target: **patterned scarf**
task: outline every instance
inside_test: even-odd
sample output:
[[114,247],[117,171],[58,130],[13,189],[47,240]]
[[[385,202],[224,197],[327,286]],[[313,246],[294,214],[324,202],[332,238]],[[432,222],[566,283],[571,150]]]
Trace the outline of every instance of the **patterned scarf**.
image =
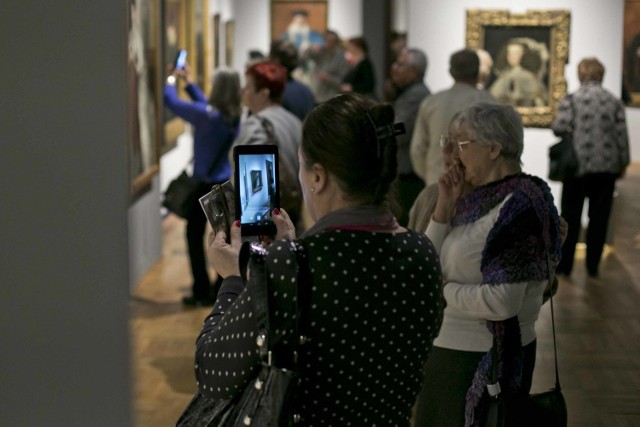
[[[490,231],[482,254],[481,267],[483,283],[491,285],[542,280],[548,277],[547,256],[558,259],[560,255],[559,217],[548,186],[542,179],[526,174],[519,174],[506,177],[498,181],[479,187],[458,201],[451,226],[473,223],[510,196],[501,209],[496,223]],[[498,362],[498,376],[503,392],[516,393],[520,390],[522,381],[523,355],[518,318],[514,317],[503,321],[487,321],[487,326],[497,346]],[[465,426],[481,425],[485,408],[481,404],[490,376],[493,352],[489,351],[480,361],[471,386],[466,394]]]

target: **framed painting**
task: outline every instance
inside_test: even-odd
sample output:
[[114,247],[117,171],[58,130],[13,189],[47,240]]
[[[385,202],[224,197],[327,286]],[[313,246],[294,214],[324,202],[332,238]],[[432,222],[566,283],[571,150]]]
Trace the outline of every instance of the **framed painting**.
[[208,50],[209,46],[208,23],[208,1],[202,0],[191,0],[187,3],[189,8],[188,15],[188,47],[191,53],[191,72],[193,80],[204,93],[208,94],[211,88],[211,78],[213,74],[213,70],[209,65],[209,54]]
[[623,98],[628,106],[640,107],[640,0],[625,0],[624,18],[623,53]]
[[225,65],[228,67],[233,67],[234,61],[234,54],[233,56],[234,48],[234,40],[235,34],[234,21],[230,20],[225,23]]
[[301,1],[279,0],[271,0],[271,36],[272,40],[283,39],[288,39],[295,44],[299,51],[302,52],[315,42],[322,44],[322,35],[327,30],[328,8],[326,0],[313,0]]
[[553,120],[558,101],[567,94],[567,87],[564,71],[568,59],[570,24],[570,12],[566,10],[534,10],[521,14],[514,14],[504,10],[468,10],[466,25],[466,44],[468,48],[486,50],[493,60],[493,66],[486,85],[487,89],[500,102],[512,104],[518,111],[522,117],[524,125],[530,127],[549,127]]
[[212,41],[212,68],[213,70],[217,69],[220,65],[220,14],[215,14],[212,18],[212,23],[211,27],[212,35],[211,33]]
[[[174,62],[177,54],[180,49],[189,49],[187,38],[187,12],[184,1],[178,0],[163,0],[164,4],[163,31],[163,42],[164,46],[163,67],[162,71],[165,75]],[[185,125],[184,121],[175,115],[172,111],[167,108],[163,108],[163,124],[161,144],[161,154],[165,154],[176,146],[178,136],[185,131]],[[193,52],[188,51],[187,62],[192,65],[192,57]],[[186,97],[183,90],[178,91],[181,97]]]
[[129,134],[127,150],[130,180],[130,193],[134,197],[146,190],[149,186],[153,176],[159,172],[160,116],[162,105],[161,84],[163,72],[161,70],[162,46],[160,30],[161,5],[160,0],[127,0],[128,10],[128,120]]

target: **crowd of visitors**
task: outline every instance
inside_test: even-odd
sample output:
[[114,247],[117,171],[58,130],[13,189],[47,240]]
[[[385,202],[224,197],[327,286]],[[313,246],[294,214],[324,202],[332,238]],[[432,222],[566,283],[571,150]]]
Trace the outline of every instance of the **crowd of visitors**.
[[[513,80],[520,63],[513,48],[507,52],[512,70],[492,80],[492,58],[487,52],[464,49],[451,53],[448,66],[454,85],[432,94],[425,82],[429,61],[424,51],[403,44],[394,49],[387,79],[376,76],[367,41],[361,36],[344,40],[334,31],[310,33],[300,13],[296,25],[272,43],[268,54],[247,64],[241,98],[246,113],[240,122],[239,100],[216,95],[223,83],[239,91],[237,74],[219,70],[208,101],[190,79],[188,66],[173,71],[165,89],[165,101],[175,113],[194,125],[195,177],[202,180],[202,191],[230,177],[231,148],[236,145],[277,144],[280,152],[282,187],[291,192],[271,214],[277,234],[256,237],[267,261],[263,281],[270,319],[279,326],[274,338],[284,346],[297,340],[298,313],[289,317],[301,286],[309,292],[309,328],[294,360],[285,365],[299,374],[296,396],[290,402],[301,425],[378,425],[453,426],[481,425],[486,412],[486,391],[493,346],[498,347],[498,379],[505,394],[524,395],[530,391],[536,358],[536,321],[554,273],[571,275],[585,197],[590,199],[586,265],[589,275],[597,276],[617,179],[623,177],[630,158],[623,103],[601,87],[605,67],[595,58],[586,58],[578,66],[581,88],[561,101],[552,129],[558,135],[572,130],[580,166],[577,175],[563,182],[561,218],[546,181],[523,171],[524,127],[517,107],[540,105],[547,95],[542,85],[536,86],[536,100],[507,101],[503,92],[513,94],[514,85],[502,82],[508,77]],[[202,239],[205,223],[201,213],[189,219],[187,230],[194,280],[193,295],[184,302],[213,306],[196,341],[195,368],[199,397],[211,402],[233,399],[252,383],[263,365],[260,350],[261,324],[254,314],[255,295],[247,289],[240,262],[243,239],[239,223],[209,236],[207,257],[220,278],[213,289],[203,271]],[[291,275],[287,266],[298,261],[289,250],[293,242],[305,250],[310,277]],[[184,79],[192,102],[179,99],[174,79]]]

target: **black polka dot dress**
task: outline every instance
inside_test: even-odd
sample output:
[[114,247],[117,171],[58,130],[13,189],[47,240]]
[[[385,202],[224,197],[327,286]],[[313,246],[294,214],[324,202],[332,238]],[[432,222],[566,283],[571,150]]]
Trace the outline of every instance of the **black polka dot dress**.
[[[301,416],[301,425],[408,426],[411,409],[423,381],[422,367],[440,327],[444,307],[440,266],[436,251],[426,236],[412,231],[396,234],[364,231],[330,230],[300,240],[308,252],[311,271],[311,299],[309,340],[303,345],[299,360],[301,382],[295,401],[296,412]],[[196,375],[199,389],[205,396],[215,399],[234,397],[260,368],[256,342],[257,326],[253,316],[250,295],[244,291],[240,277],[225,278],[212,313],[206,320],[197,342],[196,361]],[[272,314],[282,329],[277,332],[277,339],[293,341],[295,280],[287,265],[293,260],[285,242],[276,242],[268,249],[269,279],[272,289]]]

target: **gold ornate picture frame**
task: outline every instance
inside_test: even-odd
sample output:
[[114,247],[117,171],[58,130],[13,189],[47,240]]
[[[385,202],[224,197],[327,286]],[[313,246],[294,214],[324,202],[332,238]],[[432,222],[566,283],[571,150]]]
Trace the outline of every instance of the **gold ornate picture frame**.
[[570,26],[570,10],[531,10],[521,14],[512,13],[507,10],[468,10],[466,20],[466,44],[468,48],[485,50],[490,54],[493,64],[486,86],[489,91],[501,102],[512,104],[522,116],[523,124],[528,127],[549,127],[553,120],[558,102],[567,94],[567,87],[564,71],[568,59]]
[[126,0],[128,11],[127,19],[128,33],[128,61],[127,68],[128,90],[128,129],[127,152],[131,200],[134,200],[149,189],[153,176],[159,173],[160,127],[162,103],[162,81],[161,60],[162,48],[160,24],[162,15],[160,0]]
[[[187,62],[193,67],[193,52],[189,50],[188,35],[188,27],[187,20],[188,14],[186,3],[180,0],[163,0],[163,33],[164,41],[163,64],[162,72],[166,74],[174,61],[179,50],[184,49],[188,50]],[[176,147],[178,136],[185,131],[185,122],[177,116],[169,109],[163,107],[161,148],[160,152],[161,156]],[[183,84],[179,79],[178,83],[179,87],[178,94],[185,100],[188,98],[182,89]]]

